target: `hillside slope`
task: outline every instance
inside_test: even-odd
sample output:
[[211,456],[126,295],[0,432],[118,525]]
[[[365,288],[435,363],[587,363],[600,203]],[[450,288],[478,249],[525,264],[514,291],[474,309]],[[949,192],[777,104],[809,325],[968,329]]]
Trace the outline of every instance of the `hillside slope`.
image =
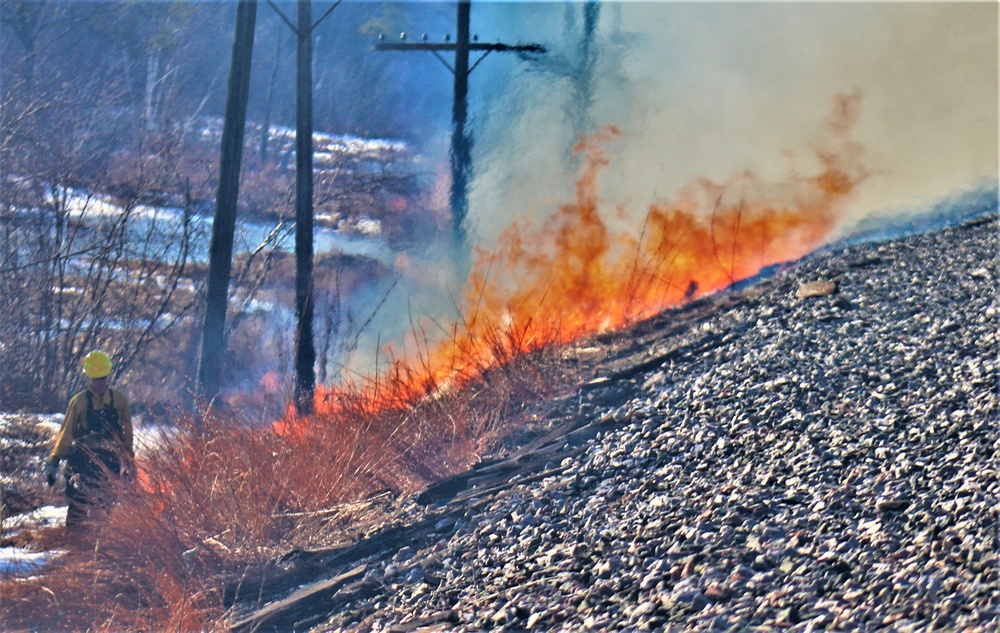
[[542,422],[521,450],[433,488],[402,512],[397,522],[348,547],[292,555],[238,599],[232,613],[234,630],[392,631],[559,630],[930,630],[992,631],[998,628],[997,532],[998,466],[997,218],[992,216],[935,232],[886,242],[839,247],[815,255],[753,287],[699,301],[623,332],[592,339],[565,353],[600,376],[566,399],[538,408]]

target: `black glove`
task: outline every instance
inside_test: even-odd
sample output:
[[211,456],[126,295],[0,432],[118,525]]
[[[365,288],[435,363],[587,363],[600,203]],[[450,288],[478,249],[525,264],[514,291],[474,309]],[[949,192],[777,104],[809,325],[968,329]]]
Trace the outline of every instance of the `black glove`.
[[56,482],[57,472],[57,465],[50,463],[46,465],[44,473],[46,478],[47,485],[53,488]]

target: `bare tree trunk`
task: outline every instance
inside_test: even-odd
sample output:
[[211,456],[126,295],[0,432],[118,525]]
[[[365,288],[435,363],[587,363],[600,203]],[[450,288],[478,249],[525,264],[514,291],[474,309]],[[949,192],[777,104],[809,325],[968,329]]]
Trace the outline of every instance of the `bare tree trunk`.
[[296,178],[296,313],[298,324],[296,336],[295,367],[295,393],[296,405],[300,413],[312,412],[315,386],[315,367],[316,355],[313,337],[314,300],[312,283],[313,265],[313,148],[312,135],[312,33],[311,0],[298,0],[297,31],[298,40],[297,59]]
[[207,299],[198,380],[198,394],[209,401],[218,394],[220,387],[222,356],[225,348],[224,333],[227,309],[237,202],[251,68],[257,0],[239,0],[224,126],[221,146],[220,177],[210,250]]

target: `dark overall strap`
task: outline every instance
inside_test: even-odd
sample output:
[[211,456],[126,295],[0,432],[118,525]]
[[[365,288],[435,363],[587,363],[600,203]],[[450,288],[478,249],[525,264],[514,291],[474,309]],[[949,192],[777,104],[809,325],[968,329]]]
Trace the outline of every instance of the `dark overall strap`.
[[[93,397],[93,393],[88,389],[86,392],[88,404],[87,410],[89,414],[89,412],[94,410],[92,395]],[[111,401],[110,404],[111,408],[114,408],[114,391],[109,389],[109,393]]]
[[[104,406],[99,410],[94,407],[92,392],[88,389],[86,393],[87,399],[87,408],[85,416],[87,427],[87,432],[80,435],[73,435],[77,437],[96,436],[105,440],[122,440],[124,433],[118,412],[114,405],[114,392],[109,390],[110,398],[110,408]],[[96,423],[100,424],[100,428],[94,428]]]
[[101,477],[99,463],[115,474],[121,473],[121,460],[119,454],[123,440],[123,431],[118,411],[114,407],[114,395],[111,391],[111,408],[95,409],[92,392],[88,389],[86,393],[87,401],[87,409],[85,415],[87,430],[81,431],[78,426],[74,433],[74,444],[67,459],[68,466],[74,472],[91,479]]
[[92,393],[89,389],[85,392],[86,394],[87,402],[87,406],[84,417],[85,422],[89,429],[89,425],[91,417],[91,412],[95,410],[93,403]]

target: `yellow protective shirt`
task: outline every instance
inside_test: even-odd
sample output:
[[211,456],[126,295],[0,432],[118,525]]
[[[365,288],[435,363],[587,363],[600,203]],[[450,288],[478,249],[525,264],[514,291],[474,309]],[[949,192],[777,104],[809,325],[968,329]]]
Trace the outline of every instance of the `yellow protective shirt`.
[[133,430],[129,402],[125,394],[120,391],[109,388],[103,398],[90,390],[81,391],[71,398],[63,423],[57,435],[55,445],[50,456],[50,463],[56,464],[68,455],[73,445],[74,437],[82,435],[79,431],[87,430],[87,412],[88,402],[87,393],[90,391],[94,409],[108,408],[112,406],[112,394],[114,407],[118,412],[119,422],[121,426],[124,447],[129,456],[134,456],[133,447]]

